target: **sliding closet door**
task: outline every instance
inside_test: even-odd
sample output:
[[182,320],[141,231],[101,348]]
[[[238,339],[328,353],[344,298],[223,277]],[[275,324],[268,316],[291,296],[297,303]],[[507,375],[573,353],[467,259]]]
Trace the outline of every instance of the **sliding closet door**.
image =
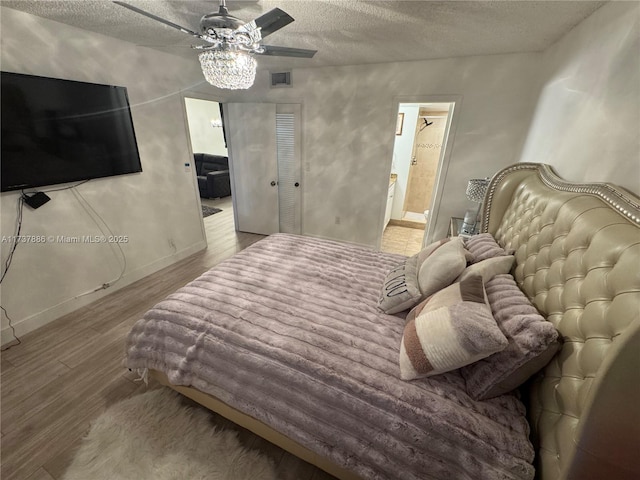
[[234,188],[233,195],[236,230],[267,235],[279,232],[278,179],[276,132],[276,105],[263,103],[229,103],[224,105],[225,121],[231,173]]

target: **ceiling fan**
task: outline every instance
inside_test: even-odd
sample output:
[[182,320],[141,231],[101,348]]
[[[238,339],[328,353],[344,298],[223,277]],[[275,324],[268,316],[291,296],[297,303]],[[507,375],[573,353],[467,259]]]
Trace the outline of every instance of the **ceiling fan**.
[[255,19],[246,23],[228,13],[225,0],[220,0],[219,11],[206,14],[201,18],[198,32],[179,25],[121,1],[113,0],[116,4],[164,24],[205,42],[204,44],[191,46],[200,52],[199,57],[204,75],[208,82],[217,87],[229,89],[249,88],[254,82],[257,64],[252,54],[309,58],[313,57],[315,50],[265,45],[261,43],[262,39],[294,21],[292,17],[279,8],[275,8]]

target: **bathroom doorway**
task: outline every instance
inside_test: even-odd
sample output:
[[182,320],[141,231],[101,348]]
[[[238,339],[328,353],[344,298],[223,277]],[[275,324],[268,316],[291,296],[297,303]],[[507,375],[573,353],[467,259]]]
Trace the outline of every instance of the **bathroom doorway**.
[[[385,229],[382,242],[383,250],[410,255],[420,250],[427,242],[430,221],[437,210],[437,189],[438,179],[446,173],[446,162],[448,158],[447,144],[455,102],[417,102],[407,103],[399,102],[398,114],[391,172],[391,178],[395,180],[390,219]],[[404,248],[400,248],[400,239],[407,239]]]
[[447,124],[449,104],[433,104],[426,106],[421,106],[416,124],[410,162],[406,193],[404,201],[402,221],[422,223],[422,229],[426,223],[431,206],[432,196],[444,141],[444,136]]

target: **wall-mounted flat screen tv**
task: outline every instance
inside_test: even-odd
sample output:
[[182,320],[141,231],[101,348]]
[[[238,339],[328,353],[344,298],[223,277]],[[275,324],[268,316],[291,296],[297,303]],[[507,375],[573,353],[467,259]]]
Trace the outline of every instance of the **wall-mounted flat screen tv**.
[[126,88],[122,87],[58,79],[16,73],[0,72],[1,134],[0,182],[2,192],[132,173],[142,171]]

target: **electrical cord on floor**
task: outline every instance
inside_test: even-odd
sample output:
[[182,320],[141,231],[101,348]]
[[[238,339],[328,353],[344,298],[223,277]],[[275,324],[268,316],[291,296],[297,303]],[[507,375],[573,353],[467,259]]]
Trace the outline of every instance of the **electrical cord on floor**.
[[4,351],[8,350],[13,347],[21,344],[22,343],[19,337],[17,337],[14,326],[12,325],[12,321],[7,311],[4,307],[0,306],[0,308],[5,314],[9,322],[9,326],[12,330],[13,336],[17,341],[17,343],[10,345],[7,347],[2,349],[2,351]]

